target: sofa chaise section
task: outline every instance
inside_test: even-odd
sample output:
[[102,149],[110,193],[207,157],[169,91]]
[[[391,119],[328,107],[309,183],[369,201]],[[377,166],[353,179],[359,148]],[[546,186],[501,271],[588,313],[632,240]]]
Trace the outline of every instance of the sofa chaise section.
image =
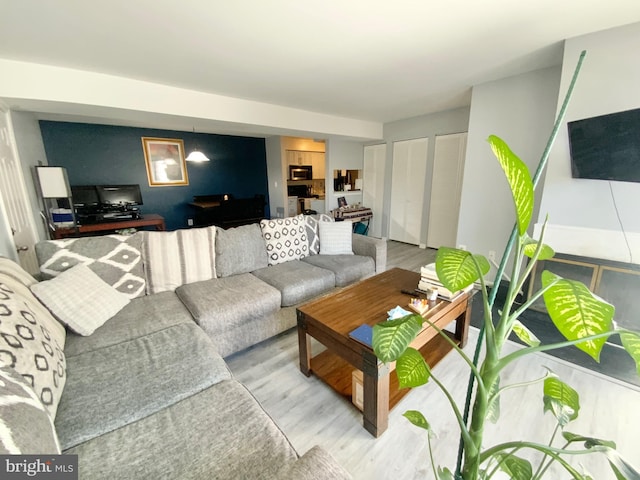
[[208,337],[192,322],[174,326],[110,346],[67,357],[67,380],[56,418],[56,426],[62,450],[67,449],[154,414],[231,376],[226,364],[215,350]]
[[79,478],[118,480],[173,478],[182,480],[197,479],[271,479],[284,478],[309,479],[322,478],[320,467],[330,469],[333,478],[350,478],[334,461],[325,462],[322,455],[317,456],[320,463],[313,462],[305,475],[289,476],[305,470],[305,464],[296,470],[294,466],[299,460],[295,451],[286,438],[247,390],[236,381],[226,380],[148,417],[66,451],[81,458]]

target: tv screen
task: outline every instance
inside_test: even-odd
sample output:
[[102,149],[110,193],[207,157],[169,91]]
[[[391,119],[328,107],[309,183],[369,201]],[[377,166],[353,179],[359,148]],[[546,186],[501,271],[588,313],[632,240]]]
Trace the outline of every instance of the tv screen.
[[106,205],[142,205],[143,203],[139,185],[97,185],[97,190],[100,203]]
[[97,190],[95,184],[90,186],[71,186],[72,197],[74,206],[78,207],[82,207],[97,206],[99,203],[99,199]]
[[631,182],[640,182],[640,109],[626,111],[575,121],[568,123],[572,174],[574,178],[598,179]]

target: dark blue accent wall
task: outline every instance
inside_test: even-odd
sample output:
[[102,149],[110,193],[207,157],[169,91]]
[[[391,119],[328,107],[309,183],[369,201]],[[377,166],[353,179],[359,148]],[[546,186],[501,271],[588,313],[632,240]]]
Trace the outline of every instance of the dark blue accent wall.
[[[140,184],[143,201],[142,213],[157,213],[165,218],[167,229],[173,230],[186,227],[188,218],[193,217],[194,209],[188,205],[195,195],[204,195],[230,193],[236,198],[250,198],[257,194],[264,195],[267,203],[265,212],[268,219],[268,188],[265,144],[264,139],[224,135],[206,134],[153,129],[48,121],[39,121],[48,165],[66,167],[71,185],[120,184]],[[151,137],[183,139],[185,148],[185,155],[197,148],[210,158],[211,162],[199,163],[187,162],[189,186],[149,186],[141,137]]]

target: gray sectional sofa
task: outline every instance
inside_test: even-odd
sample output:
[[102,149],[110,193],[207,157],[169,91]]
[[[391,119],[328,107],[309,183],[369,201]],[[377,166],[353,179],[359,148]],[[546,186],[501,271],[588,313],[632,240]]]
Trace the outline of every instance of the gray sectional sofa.
[[[300,245],[279,220],[275,226],[277,245],[285,244],[283,250],[273,249],[268,225],[250,225],[224,231],[215,227],[167,232],[140,232],[128,237],[115,235],[41,242],[36,246],[43,281],[37,282],[10,260],[0,260],[0,308],[10,312],[0,323],[3,338],[23,323],[37,333],[27,355],[17,352],[12,360],[4,356],[0,339],[0,398],[11,388],[25,398],[16,411],[0,405],[0,421],[10,426],[8,439],[0,431],[0,453],[53,453],[78,454],[80,479],[189,478],[350,478],[328,453],[317,447],[300,456],[246,388],[234,379],[223,358],[295,326],[296,305],[386,269],[386,242],[354,234],[351,239],[352,254],[322,254],[317,220],[299,218],[294,228]],[[48,360],[47,368],[34,377],[29,374],[34,354]],[[89,329],[82,336],[69,330],[71,324],[75,330]],[[324,237],[328,247],[333,237]],[[66,332],[58,320],[68,324]]]

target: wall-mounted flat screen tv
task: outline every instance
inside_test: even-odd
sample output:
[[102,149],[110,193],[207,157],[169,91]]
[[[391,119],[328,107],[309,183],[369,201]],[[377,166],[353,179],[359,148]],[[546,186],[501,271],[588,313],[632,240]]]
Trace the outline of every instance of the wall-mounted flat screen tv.
[[632,182],[640,182],[640,109],[632,110],[568,122],[572,175],[575,178],[599,179]]

